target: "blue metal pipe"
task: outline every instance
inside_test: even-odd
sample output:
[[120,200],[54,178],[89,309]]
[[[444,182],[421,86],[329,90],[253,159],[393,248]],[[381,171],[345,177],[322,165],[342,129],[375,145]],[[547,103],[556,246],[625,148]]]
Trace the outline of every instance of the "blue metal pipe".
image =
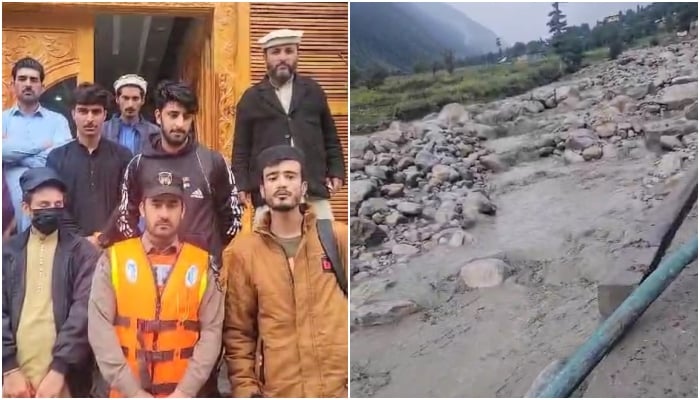
[[556,398],[568,397],[578,386],[607,353],[613,345],[626,331],[661,294],[683,269],[688,264],[696,259],[698,250],[698,239],[697,234],[692,240],[686,243],[679,249],[666,257],[655,271],[645,279],[605,321],[601,324],[587,341],[568,359],[566,363],[547,386],[536,397]]

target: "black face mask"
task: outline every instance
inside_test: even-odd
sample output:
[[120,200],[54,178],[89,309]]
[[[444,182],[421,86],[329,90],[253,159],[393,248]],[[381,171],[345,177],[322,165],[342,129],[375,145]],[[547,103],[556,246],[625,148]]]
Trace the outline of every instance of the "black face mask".
[[58,229],[62,213],[63,213],[63,208],[48,208],[44,209],[37,209],[33,210],[32,225],[40,232],[45,235],[48,235],[54,232]]

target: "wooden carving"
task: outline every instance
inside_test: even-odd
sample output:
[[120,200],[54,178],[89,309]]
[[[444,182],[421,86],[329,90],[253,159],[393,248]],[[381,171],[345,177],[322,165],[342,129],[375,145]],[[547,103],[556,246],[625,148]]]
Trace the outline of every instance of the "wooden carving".
[[3,73],[2,79],[3,91],[3,109],[10,107],[14,101],[11,85],[11,69],[15,62],[24,57],[33,57],[43,64],[46,75],[45,83],[47,87],[54,83],[78,74],[80,68],[77,53],[77,38],[74,32],[53,32],[3,29],[2,39]]
[[239,3],[219,3],[215,6],[213,25],[213,51],[214,71],[218,85],[218,90],[217,94],[219,149],[228,160],[230,156],[232,147],[234,112],[240,89],[236,87],[235,73],[242,68],[237,63],[239,56],[236,52],[237,41],[248,36],[248,32],[242,32],[236,22],[240,20],[238,12]]

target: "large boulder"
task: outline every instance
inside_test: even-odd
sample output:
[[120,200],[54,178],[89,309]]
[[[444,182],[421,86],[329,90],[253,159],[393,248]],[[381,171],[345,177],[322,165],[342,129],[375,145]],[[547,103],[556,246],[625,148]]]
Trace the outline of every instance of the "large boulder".
[[393,323],[408,315],[418,312],[420,308],[415,302],[408,300],[386,300],[365,304],[356,308],[350,312],[353,326],[373,326]]
[[377,187],[376,183],[372,180],[356,180],[351,183],[351,188],[349,196],[350,198],[350,206],[351,210],[357,210],[361,202],[369,197],[376,191]]
[[629,87],[625,89],[625,94],[630,97],[636,100],[641,100],[649,94],[654,94],[656,89],[656,88],[652,81],[648,83],[635,85]]
[[397,205],[396,209],[404,215],[409,216],[417,216],[421,214],[424,207],[420,204],[406,201],[407,202],[402,202]]
[[358,211],[358,215],[368,217],[370,217],[376,213],[388,213],[387,199],[376,197],[365,200],[360,206]]
[[696,101],[686,107],[684,111],[684,115],[686,119],[691,120],[698,120],[698,102],[696,99]]
[[350,158],[363,158],[367,150],[371,149],[371,143],[370,138],[363,136],[354,135],[350,141]]
[[440,164],[436,165],[432,168],[432,177],[439,182],[451,182],[455,181],[459,178],[459,174],[456,170],[449,166]]
[[465,109],[464,105],[456,103],[451,103],[446,105],[445,105],[439,114],[437,120],[449,126],[455,125],[459,123],[464,123],[469,120],[469,114]]
[[503,261],[499,259],[487,258],[489,259],[481,259],[472,261],[463,266],[460,272],[460,276],[464,284],[470,288],[487,288],[501,285],[507,276],[510,267]]
[[502,161],[498,155],[494,154],[488,154],[490,155],[483,156],[479,159],[480,163],[487,169],[492,171],[496,173],[502,172],[508,170],[508,166]]
[[592,131],[588,129],[581,128],[569,132],[568,138],[566,140],[566,148],[573,150],[583,150],[597,143],[599,139],[596,134]]
[[665,103],[670,110],[681,110],[685,107],[691,104],[698,99],[698,82],[692,82],[683,84],[670,86],[666,88],[661,92],[661,96],[658,102]]
[[435,155],[425,150],[422,150],[417,153],[415,160],[415,165],[424,170],[429,170],[431,169],[440,162],[439,158]]
[[386,232],[378,227],[377,225],[370,220],[363,218],[352,218],[350,224],[350,240],[352,246],[357,246],[364,245],[368,247],[377,246],[381,244],[387,237]]

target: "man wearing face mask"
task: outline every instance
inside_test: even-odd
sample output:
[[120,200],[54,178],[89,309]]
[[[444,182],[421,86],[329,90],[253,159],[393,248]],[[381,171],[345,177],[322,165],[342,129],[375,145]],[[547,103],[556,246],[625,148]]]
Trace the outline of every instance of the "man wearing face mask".
[[128,74],[120,77],[114,82],[115,100],[119,108],[120,113],[109,120],[102,127],[102,132],[104,137],[129,149],[133,155],[140,154],[149,144],[148,139],[151,134],[160,132],[158,126],[144,119],[141,114],[141,110],[145,102],[147,91],[147,83],[145,79],[135,74]]
[[258,83],[246,90],[237,106],[232,159],[233,171],[239,186],[239,197],[242,203],[251,204],[258,208],[255,214],[256,225],[260,223],[263,211],[267,208],[258,192],[257,179],[254,169],[254,160],[261,151],[276,145],[289,145],[296,147],[309,156],[306,167],[309,189],[309,202],[313,207],[319,219],[334,219],[329,198],[342,187],[345,175],[345,165],[341,146],[325,93],[319,84],[311,78],[296,73],[300,42],[303,32],[286,29],[271,32],[259,40],[267,68],[267,75]]
[[46,159],[51,150],[70,141],[72,137],[68,122],[64,116],[43,107],[39,102],[40,97],[45,89],[43,84],[45,76],[44,66],[35,59],[27,57],[17,61],[12,68],[11,75],[11,85],[17,104],[2,113],[2,168],[6,175],[8,186],[10,190],[18,231],[22,231],[30,226],[30,221],[22,212],[22,193],[19,183],[20,176],[29,168],[44,167],[46,163]]
[[52,169],[43,167],[28,170],[19,178],[23,197],[22,209],[31,221],[31,227],[3,242],[2,274],[3,284],[2,318],[3,356],[3,397],[87,397],[91,390],[92,355],[87,336],[87,314],[88,300],[94,268],[100,253],[83,238],[64,230],[59,223],[64,208],[66,186]]

